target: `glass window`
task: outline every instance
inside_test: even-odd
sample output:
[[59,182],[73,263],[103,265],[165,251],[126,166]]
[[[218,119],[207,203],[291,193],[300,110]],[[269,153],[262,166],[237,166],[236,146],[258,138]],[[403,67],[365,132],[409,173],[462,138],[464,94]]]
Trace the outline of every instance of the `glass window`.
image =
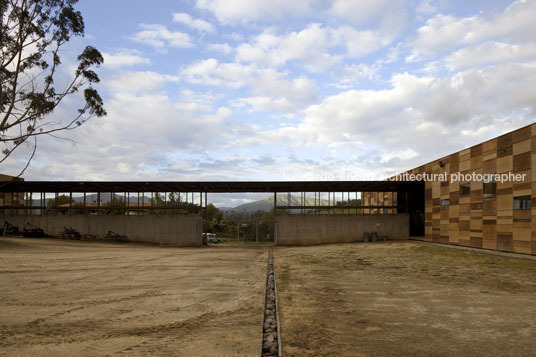
[[484,182],[483,185],[483,198],[492,198],[496,197],[496,186],[497,186],[495,181],[491,181],[489,182]]
[[469,195],[470,193],[470,184],[468,183],[464,184],[460,184],[459,193],[460,197],[461,196]]
[[530,210],[531,208],[531,196],[517,196],[519,197],[514,197],[513,208],[515,210]]

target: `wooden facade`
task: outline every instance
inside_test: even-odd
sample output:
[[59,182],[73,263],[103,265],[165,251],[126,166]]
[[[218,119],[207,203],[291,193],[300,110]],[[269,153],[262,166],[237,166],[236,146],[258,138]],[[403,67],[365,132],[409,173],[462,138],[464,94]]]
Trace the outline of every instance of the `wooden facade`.
[[[425,241],[529,254],[536,254],[536,123],[522,128],[434,161],[408,171],[411,174],[423,173],[430,174],[448,173],[449,181],[425,181]],[[499,174],[508,173],[525,175],[523,180],[519,181],[512,180],[492,182],[485,184],[481,181],[465,180],[453,182],[449,178],[455,173],[468,174]]]

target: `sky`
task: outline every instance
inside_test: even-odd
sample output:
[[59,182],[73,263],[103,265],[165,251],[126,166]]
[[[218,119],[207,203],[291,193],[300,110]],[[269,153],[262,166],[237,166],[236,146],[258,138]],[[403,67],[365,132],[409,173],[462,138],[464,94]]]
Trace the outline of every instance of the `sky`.
[[[37,154],[23,176],[26,180],[159,180],[163,181],[238,180],[344,180],[377,179],[412,168],[534,122],[536,117],[536,1],[472,0],[468,1],[328,0],[187,0],[183,1],[81,0],[76,6],[86,21],[85,37],[73,39],[61,54],[65,75],[85,45],[96,46],[104,56],[104,63],[98,70],[101,81],[97,87],[109,115],[91,119],[81,127],[57,137],[40,137]],[[3,174],[18,174],[30,152],[23,148],[0,168]],[[67,98],[53,115],[53,121],[67,121],[75,112],[78,98]]]

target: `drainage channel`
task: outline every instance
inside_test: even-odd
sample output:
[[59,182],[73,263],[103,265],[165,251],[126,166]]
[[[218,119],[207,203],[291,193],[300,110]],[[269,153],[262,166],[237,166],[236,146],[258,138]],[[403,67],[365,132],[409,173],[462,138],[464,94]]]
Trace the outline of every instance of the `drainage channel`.
[[264,310],[263,316],[261,356],[282,356],[281,341],[280,336],[277,294],[274,265],[273,260],[273,251],[270,247],[268,255],[267,273]]

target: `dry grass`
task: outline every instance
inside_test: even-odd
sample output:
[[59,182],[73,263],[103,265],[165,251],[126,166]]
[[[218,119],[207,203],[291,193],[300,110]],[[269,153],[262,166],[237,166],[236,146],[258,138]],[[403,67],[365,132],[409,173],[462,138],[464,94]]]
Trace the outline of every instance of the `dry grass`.
[[282,340],[285,353],[291,356],[350,356],[369,355],[380,356],[403,355],[424,356],[497,355],[530,355],[536,347],[536,341],[531,337],[536,329],[536,261],[519,259],[407,242],[398,243],[388,242],[317,246],[311,247],[278,247],[275,253],[282,327]]

